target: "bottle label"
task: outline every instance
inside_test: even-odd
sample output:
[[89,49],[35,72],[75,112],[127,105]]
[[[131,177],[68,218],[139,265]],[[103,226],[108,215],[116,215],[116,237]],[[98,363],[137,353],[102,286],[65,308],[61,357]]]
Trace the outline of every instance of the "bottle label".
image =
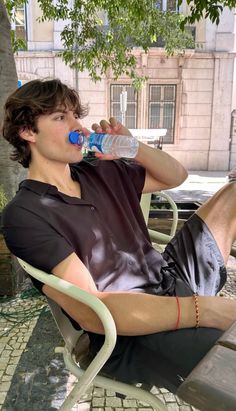
[[89,142],[89,148],[93,151],[103,153],[102,146],[103,141],[104,137],[107,134],[103,133],[93,133],[90,135]]

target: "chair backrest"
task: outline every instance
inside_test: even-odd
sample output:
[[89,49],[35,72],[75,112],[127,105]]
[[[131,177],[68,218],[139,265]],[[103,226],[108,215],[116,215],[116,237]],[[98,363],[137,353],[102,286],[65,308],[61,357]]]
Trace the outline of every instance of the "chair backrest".
[[148,224],[148,220],[149,216],[151,201],[151,193],[146,193],[141,195],[140,205],[142,210],[146,225]]
[[80,337],[83,333],[83,330],[76,330],[69,319],[62,310],[58,304],[48,297],[47,296],[47,300],[51,310],[53,316],[59,330],[65,342],[65,344],[68,350],[72,353],[74,348]]
[[153,193],[148,193],[142,194],[140,203],[146,224],[147,226],[148,224],[149,213],[150,211],[152,194],[156,194],[155,195],[163,198],[170,204],[173,216],[172,219],[172,224],[170,230],[170,234],[168,235],[161,233],[157,232],[156,236],[154,230],[149,230],[149,234],[154,238],[154,241],[159,239],[165,242],[166,243],[171,240],[171,239],[175,234],[177,229],[178,221],[178,211],[177,206],[173,199],[170,196],[170,195],[165,192],[158,192],[160,191]]

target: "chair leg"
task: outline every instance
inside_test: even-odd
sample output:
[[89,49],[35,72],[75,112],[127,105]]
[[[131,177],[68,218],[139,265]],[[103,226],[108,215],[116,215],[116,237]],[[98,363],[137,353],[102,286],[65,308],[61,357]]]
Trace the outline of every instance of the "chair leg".
[[166,405],[156,396],[150,392],[138,387],[124,383],[119,381],[106,378],[99,375],[95,377],[93,384],[95,386],[107,389],[120,394],[131,397],[139,401],[145,402],[149,404],[154,410],[159,411],[167,411]]
[[[148,403],[154,410],[159,411],[167,411],[166,405],[158,398],[153,394],[141,388],[124,383],[109,379],[105,377],[100,376],[96,376],[94,383],[89,386],[93,385],[99,387],[116,392],[116,396],[123,399],[127,396],[132,397],[137,400]],[[79,401],[81,397],[86,391],[84,386],[79,380],[75,385],[70,393],[61,406],[59,411],[70,411],[75,404]]]

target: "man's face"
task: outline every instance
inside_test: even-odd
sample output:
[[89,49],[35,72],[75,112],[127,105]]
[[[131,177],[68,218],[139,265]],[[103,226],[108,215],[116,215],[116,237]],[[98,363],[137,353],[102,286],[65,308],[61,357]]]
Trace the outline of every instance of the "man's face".
[[73,130],[82,130],[82,126],[78,118],[78,115],[71,110],[66,108],[62,108],[58,107],[53,113],[39,116],[37,123],[38,132],[33,134],[34,138],[31,144],[32,160],[37,157],[42,157],[50,162],[51,161],[66,163],[80,162],[83,158],[80,146],[71,144],[68,138],[69,132]]

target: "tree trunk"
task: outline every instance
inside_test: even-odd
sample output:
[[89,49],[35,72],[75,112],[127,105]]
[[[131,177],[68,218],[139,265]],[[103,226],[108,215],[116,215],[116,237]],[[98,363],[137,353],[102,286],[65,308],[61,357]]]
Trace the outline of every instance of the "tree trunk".
[[[17,75],[14,57],[11,45],[10,32],[11,28],[9,20],[3,0],[0,0],[0,124],[2,123],[3,117],[3,107],[7,97],[12,92],[17,88]],[[10,145],[3,139],[0,133],[0,183],[3,187],[8,199],[11,199],[14,195],[17,189],[19,181],[22,179],[24,173],[22,173],[23,169],[19,164],[9,159],[12,149]]]
[[[16,89],[17,85],[17,75],[14,57],[11,45],[10,32],[11,29],[5,6],[3,0],[0,0],[0,126],[3,119],[3,107],[8,95]],[[17,291],[21,288],[25,278],[25,275],[20,271],[15,259],[7,248],[1,232],[0,234],[0,295],[15,295]],[[23,167],[9,159],[12,149],[10,144],[3,139],[0,127],[0,185],[2,185],[6,195],[9,200],[13,197],[18,187],[19,181],[23,178],[25,173]]]

